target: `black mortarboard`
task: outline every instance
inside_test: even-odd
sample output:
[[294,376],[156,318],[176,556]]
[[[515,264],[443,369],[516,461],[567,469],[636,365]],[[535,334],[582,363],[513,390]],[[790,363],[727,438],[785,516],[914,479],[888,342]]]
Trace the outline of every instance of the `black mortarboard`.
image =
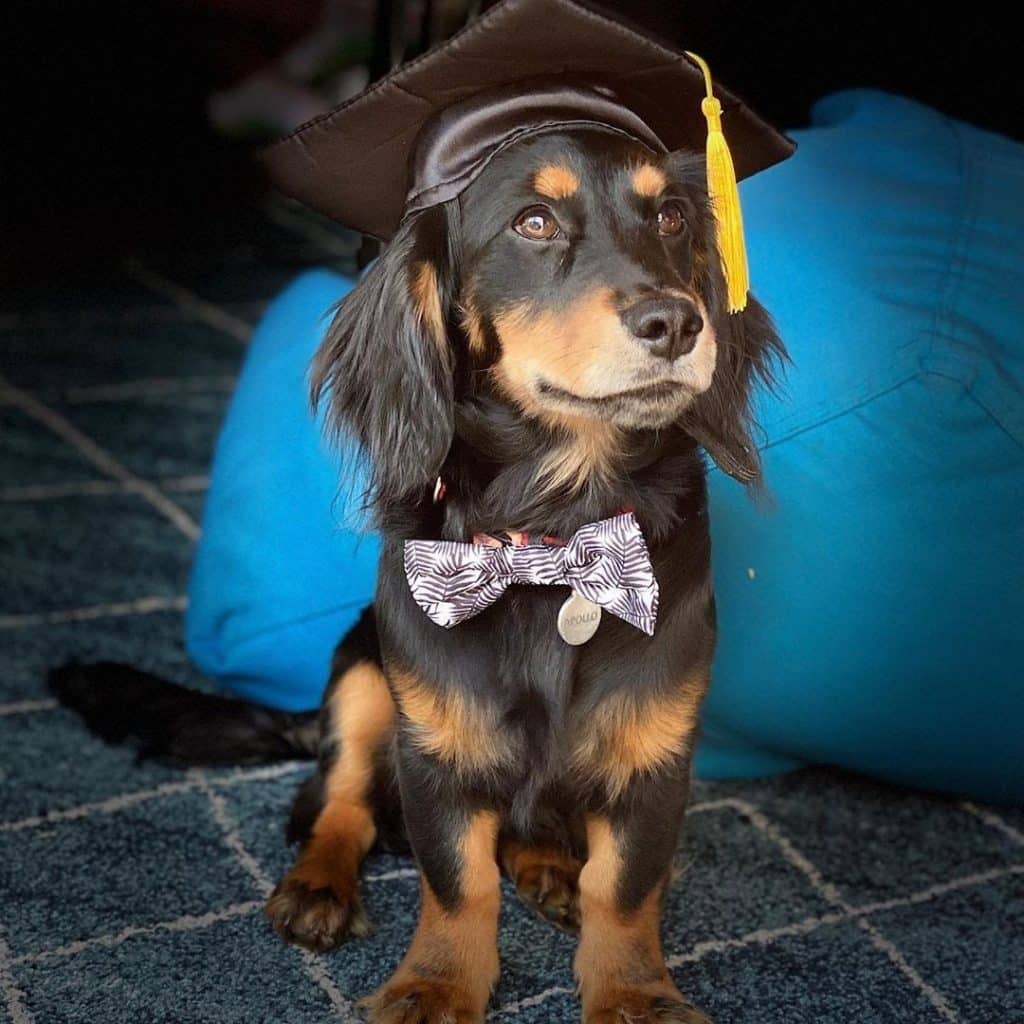
[[[730,291],[745,297],[745,256],[730,254],[730,235],[742,242],[741,218],[726,192],[735,193],[735,177],[744,178],[787,158],[795,145],[721,86],[714,91],[703,60],[671,49],[611,17],[571,0],[502,0],[446,42],[389,74],[359,95],[302,126],[264,151],[263,158],[274,184],[286,194],[358,231],[386,240],[392,236],[407,213],[454,198],[477,176],[492,156],[511,141],[539,131],[586,127],[630,135],[656,151],[709,148],[709,184],[719,217],[726,275],[743,260],[742,276],[733,272]],[[735,175],[723,140],[719,115],[725,116]]]

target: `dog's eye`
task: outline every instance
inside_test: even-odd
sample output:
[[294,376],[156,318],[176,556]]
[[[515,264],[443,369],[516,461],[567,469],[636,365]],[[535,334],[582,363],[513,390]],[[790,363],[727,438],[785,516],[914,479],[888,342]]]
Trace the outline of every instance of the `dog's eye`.
[[664,236],[671,236],[680,234],[686,226],[682,210],[678,203],[670,201],[663,204],[660,208],[657,215],[657,221],[659,233]]
[[518,216],[513,224],[514,230],[523,237],[533,240],[547,241],[556,237],[560,231],[558,223],[549,209],[542,206],[535,206],[527,209]]

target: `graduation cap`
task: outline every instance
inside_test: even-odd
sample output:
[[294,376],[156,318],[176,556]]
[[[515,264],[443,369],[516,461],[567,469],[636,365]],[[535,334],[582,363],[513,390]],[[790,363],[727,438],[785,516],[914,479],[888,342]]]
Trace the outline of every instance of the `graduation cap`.
[[[747,290],[746,263],[736,181],[784,160],[795,145],[721,86],[713,85],[707,65],[696,55],[675,51],[616,19],[573,0],[501,0],[449,40],[388,74],[357,96],[300,127],[262,152],[272,182],[284,193],[362,233],[388,240],[408,214],[457,197],[480,173],[497,152],[521,138],[547,131],[582,129],[606,131],[634,138],[658,154],[678,149],[707,150],[709,191],[716,213],[731,310],[744,308]],[[726,146],[721,122],[725,122],[730,145]]]

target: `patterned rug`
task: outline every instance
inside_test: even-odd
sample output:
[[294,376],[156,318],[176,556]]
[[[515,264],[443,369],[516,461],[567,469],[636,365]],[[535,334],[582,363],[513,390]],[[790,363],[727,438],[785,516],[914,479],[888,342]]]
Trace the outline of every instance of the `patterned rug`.
[[[184,584],[200,521],[212,444],[253,324],[266,300],[299,271],[314,264],[352,270],[352,239],[283,205],[270,205],[196,231],[179,253],[149,252],[54,283],[19,287],[0,308],[0,1018],[12,1024],[310,1023],[358,1021],[355,1001],[387,978],[411,933],[418,899],[411,862],[378,856],[367,865],[366,898],[373,934],[322,958],[284,946],[271,932],[260,911],[262,898],[290,860],[282,832],[286,807],[308,765],[182,774],[97,742],[46,697],[45,668],[71,655],[129,660],[183,681],[197,682],[181,646]],[[764,781],[696,784],[679,879],[667,899],[666,954],[680,986],[721,1024],[1024,1023],[1024,811],[988,808],[894,789],[822,769]],[[506,891],[500,937],[504,971],[490,1019],[517,1024],[578,1021],[570,970],[574,941],[533,919]]]

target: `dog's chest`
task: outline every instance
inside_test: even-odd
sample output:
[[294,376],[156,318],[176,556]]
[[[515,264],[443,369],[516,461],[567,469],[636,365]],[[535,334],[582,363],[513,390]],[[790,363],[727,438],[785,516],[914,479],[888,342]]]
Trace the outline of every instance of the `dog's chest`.
[[590,731],[588,710],[603,700],[598,690],[614,690],[630,681],[627,672],[629,627],[604,614],[591,639],[581,645],[568,644],[560,633],[558,619],[570,594],[565,588],[516,587],[507,596],[491,630],[493,685],[479,696],[491,710],[488,719],[508,743],[511,763],[529,766],[531,773],[545,768],[556,776],[565,773],[587,743]]

